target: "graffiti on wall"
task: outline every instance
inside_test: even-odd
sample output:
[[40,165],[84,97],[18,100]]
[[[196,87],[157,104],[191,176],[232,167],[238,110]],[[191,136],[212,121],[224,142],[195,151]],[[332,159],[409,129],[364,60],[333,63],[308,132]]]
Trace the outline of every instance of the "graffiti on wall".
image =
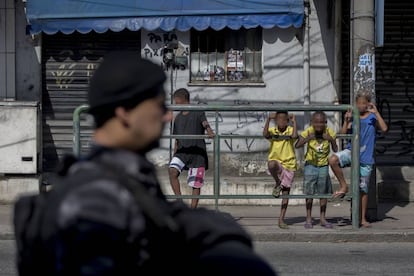
[[57,69],[49,71],[53,79],[57,89],[66,89],[70,88],[70,85],[74,83],[79,76],[75,75],[77,71],[81,70],[85,72],[87,78],[90,78],[97,67],[97,63],[63,63],[58,66]]
[[381,156],[385,163],[403,162],[411,165],[414,161],[414,96],[412,92],[414,88],[414,68],[412,65],[414,61],[414,52],[410,46],[414,35],[414,28],[409,24],[411,15],[407,14],[401,14],[398,22],[395,22],[396,29],[392,32],[385,33],[384,42],[384,47],[376,48],[377,70],[376,69],[377,77],[376,89],[377,99],[377,107],[388,124],[390,130],[384,137],[380,136],[377,142],[376,150],[377,156]]
[[160,64],[166,69],[173,66],[173,69],[177,69],[184,70],[188,68],[189,60],[189,45],[185,38],[179,37],[185,34],[179,34],[174,32],[156,31],[151,31],[151,32],[142,30],[141,35],[142,46],[141,53],[142,57],[149,59],[158,64]]

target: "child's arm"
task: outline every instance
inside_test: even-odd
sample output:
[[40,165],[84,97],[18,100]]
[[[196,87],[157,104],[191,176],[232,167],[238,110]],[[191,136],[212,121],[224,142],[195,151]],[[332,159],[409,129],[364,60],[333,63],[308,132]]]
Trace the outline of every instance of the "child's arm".
[[338,151],[338,146],[336,142],[336,139],[331,136],[328,132],[324,133],[323,134],[323,138],[328,141],[329,141],[329,142],[331,146],[333,151],[336,152]]
[[267,119],[266,120],[265,125],[263,131],[263,136],[267,139],[271,138],[270,137],[269,128],[270,120],[274,118],[275,117],[275,113],[271,113]]
[[308,139],[309,137],[304,138],[303,136],[299,135],[298,139],[295,145],[295,148],[300,148],[304,146],[304,144],[305,144],[310,140]]
[[215,134],[210,125],[208,121],[206,120],[202,122],[202,124],[204,128],[207,132],[207,134],[210,138],[214,138]]
[[291,138],[294,139],[298,138],[297,129],[296,119],[294,114],[291,114],[290,117],[291,123],[292,121],[292,125],[293,131],[292,129],[292,134]]
[[344,122],[340,131],[338,132],[341,134],[346,134],[348,133],[348,129],[350,129],[352,124],[352,110],[348,110],[345,114]]
[[312,139],[316,138],[315,137],[314,133],[311,133],[305,130],[302,134],[298,136],[298,139],[295,145],[295,148],[300,148],[302,147]]
[[388,131],[388,127],[386,123],[379,112],[375,104],[371,103],[370,102],[368,111],[375,114],[377,121],[377,125],[383,133],[387,132]]

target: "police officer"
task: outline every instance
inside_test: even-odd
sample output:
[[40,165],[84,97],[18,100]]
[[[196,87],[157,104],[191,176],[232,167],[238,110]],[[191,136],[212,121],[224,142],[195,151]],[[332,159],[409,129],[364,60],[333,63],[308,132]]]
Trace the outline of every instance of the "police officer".
[[65,161],[61,172],[63,184],[70,181],[71,185],[57,184],[52,190],[57,194],[64,188],[64,194],[55,206],[58,231],[56,240],[52,245],[55,260],[54,275],[151,275],[163,271],[176,275],[275,275],[271,267],[253,251],[250,236],[231,217],[203,208],[193,210],[183,203],[168,201],[161,191],[154,166],[146,157],[147,152],[157,147],[164,127],[172,118],[165,105],[166,99],[163,87],[166,77],[160,66],[141,58],[139,53],[119,52],[106,56],[91,79],[88,93],[89,113],[93,116],[96,126],[93,137],[94,146],[89,155],[74,162]]

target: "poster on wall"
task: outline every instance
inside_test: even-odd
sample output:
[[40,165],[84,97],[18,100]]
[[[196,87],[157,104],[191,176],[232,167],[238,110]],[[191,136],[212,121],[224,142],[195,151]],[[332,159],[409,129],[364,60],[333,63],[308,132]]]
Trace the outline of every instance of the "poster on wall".
[[227,56],[227,65],[228,79],[231,81],[241,81],[243,78],[244,65],[243,56],[243,52],[238,50],[234,50],[232,49],[228,51]]
[[141,56],[148,59],[152,60],[154,63],[162,65],[165,70],[171,67],[174,69],[183,70],[187,69],[189,65],[189,32],[182,32],[174,31],[168,32],[160,30],[154,31],[141,30],[141,41],[142,43]]

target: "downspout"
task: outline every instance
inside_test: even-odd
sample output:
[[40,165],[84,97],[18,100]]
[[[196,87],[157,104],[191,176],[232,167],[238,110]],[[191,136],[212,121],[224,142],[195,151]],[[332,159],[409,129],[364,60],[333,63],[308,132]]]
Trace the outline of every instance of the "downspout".
[[[309,20],[311,9],[309,0],[305,0],[305,30],[304,34],[303,53],[303,67],[304,77],[303,75],[304,86],[303,97],[304,105],[310,105],[310,18]],[[309,123],[309,111],[305,111],[304,120],[304,124],[306,127]]]
[[[335,4],[335,31],[334,29],[335,35],[335,39],[334,43],[335,47],[334,74],[334,86],[336,93],[335,99],[334,100],[334,104],[340,104],[342,97],[342,43],[341,39],[342,33],[342,0],[338,0],[334,2]],[[343,125],[342,124],[341,119],[341,112],[336,112],[334,116],[334,124],[337,128],[336,131],[339,131],[339,126]]]
[[[310,4],[310,0],[305,0],[304,5],[305,9],[304,10],[304,28],[303,51],[303,105],[310,105],[310,18],[311,8]],[[303,128],[306,129],[310,124],[310,111],[304,111],[303,124]],[[303,156],[304,156],[306,150],[305,146],[299,153],[301,157],[300,160],[303,160],[304,160]],[[304,164],[302,164],[302,161],[300,165],[302,168]]]
[[354,36],[353,38],[354,32],[354,0],[350,0],[350,14],[349,41],[349,47],[350,45],[349,54],[349,73],[350,79],[349,77],[350,87],[349,93],[350,95],[350,103],[351,105],[355,105],[354,100],[354,80],[353,82],[354,74],[353,72],[354,68],[354,61],[353,57],[354,49]]

